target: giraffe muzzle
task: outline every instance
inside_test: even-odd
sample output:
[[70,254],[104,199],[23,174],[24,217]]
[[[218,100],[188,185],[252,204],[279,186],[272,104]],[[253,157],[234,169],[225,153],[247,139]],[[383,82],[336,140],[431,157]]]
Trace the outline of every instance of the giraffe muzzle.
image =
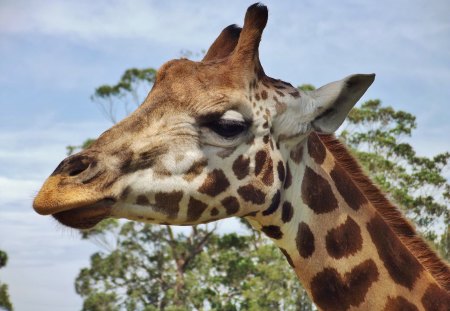
[[111,206],[116,202],[110,194],[98,190],[97,182],[103,178],[106,170],[96,158],[96,154],[92,152],[81,152],[81,153],[71,156],[62,161],[41,188],[33,203],[33,207],[38,214],[45,215],[52,215],[59,221],[65,225],[77,228],[86,228],[91,227],[110,214]]

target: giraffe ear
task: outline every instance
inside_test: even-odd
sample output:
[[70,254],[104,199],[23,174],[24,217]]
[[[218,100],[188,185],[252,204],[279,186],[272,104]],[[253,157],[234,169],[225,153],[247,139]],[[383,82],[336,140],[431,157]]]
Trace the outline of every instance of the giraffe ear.
[[227,56],[232,53],[236,46],[238,42],[241,31],[241,28],[235,24],[233,24],[223,29],[223,30],[208,50],[202,61],[209,61],[223,58]]
[[308,101],[312,104],[314,111],[319,112],[312,122],[312,126],[316,131],[324,133],[334,133],[344,121],[350,111],[370,86],[373,82],[375,78],[375,74],[356,74],[347,77],[341,80],[330,83],[322,87],[307,94],[310,97]]
[[234,51],[232,61],[239,67],[248,69],[253,65],[259,65],[258,52],[259,45],[263,31],[267,23],[268,17],[268,10],[266,6],[260,3],[255,3],[248,8],[245,16],[244,23],[237,45]]

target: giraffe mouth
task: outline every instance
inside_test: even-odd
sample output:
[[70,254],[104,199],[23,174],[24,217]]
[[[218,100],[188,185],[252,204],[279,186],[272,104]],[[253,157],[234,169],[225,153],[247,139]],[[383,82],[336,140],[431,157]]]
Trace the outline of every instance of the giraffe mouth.
[[107,198],[99,201],[91,205],[79,207],[72,209],[56,213],[52,215],[57,221],[66,226],[77,229],[88,229],[92,228],[101,221],[111,215],[111,211],[112,207],[116,201],[111,198]]

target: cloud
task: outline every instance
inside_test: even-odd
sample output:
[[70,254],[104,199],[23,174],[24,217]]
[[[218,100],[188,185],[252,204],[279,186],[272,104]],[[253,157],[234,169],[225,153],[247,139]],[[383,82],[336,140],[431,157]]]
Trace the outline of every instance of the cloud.
[[[164,4],[157,1],[143,1],[42,1],[38,3],[18,1],[3,3],[0,15],[0,32],[6,34],[18,34],[31,33],[55,36],[66,36],[84,40],[93,41],[103,38],[136,38],[142,40],[152,40],[158,42],[190,42],[194,41],[203,42],[205,31],[204,22],[211,19],[211,12],[207,6],[203,8],[179,1],[171,4]],[[217,11],[215,18],[216,21],[226,14],[227,9],[222,1],[223,10]]]

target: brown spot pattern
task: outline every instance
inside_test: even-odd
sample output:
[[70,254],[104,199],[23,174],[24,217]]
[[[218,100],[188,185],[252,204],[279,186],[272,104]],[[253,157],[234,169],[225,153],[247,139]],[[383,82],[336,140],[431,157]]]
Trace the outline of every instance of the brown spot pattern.
[[297,249],[298,250],[300,255],[304,258],[306,258],[310,257],[313,253],[315,249],[314,235],[313,234],[309,227],[305,222],[301,222],[298,227],[297,235],[295,240]]
[[332,191],[330,184],[323,177],[316,173],[309,167],[307,166],[305,170],[304,176],[301,187],[302,197],[305,204],[309,206],[316,214],[320,214],[330,212],[338,208],[338,204],[336,199]]
[[265,170],[262,177],[262,180],[265,185],[270,186],[273,184],[274,180],[273,164],[273,160],[271,158],[267,158],[266,164],[267,163]]
[[300,97],[300,95],[299,91],[295,90],[297,91],[294,91],[289,93],[292,97],[296,98]]
[[325,147],[320,140],[317,135],[317,134],[313,133],[311,134],[310,134],[307,141],[308,151],[309,155],[314,159],[317,164],[321,164],[324,162],[326,155],[326,151]]
[[139,205],[150,205],[148,198],[144,195],[139,195],[136,199],[136,204]]
[[342,311],[346,310],[351,306],[357,307],[363,302],[368,290],[373,283],[378,280],[379,274],[376,265],[373,260],[369,259],[354,267],[350,272],[348,272],[342,277],[335,268],[326,268],[322,271],[316,274],[312,280],[311,285],[311,292],[315,303],[322,309],[327,310]]
[[205,203],[192,197],[191,196],[188,204],[187,217],[187,221],[194,221],[198,220],[207,207],[208,205]]
[[266,161],[267,156],[267,152],[265,150],[261,150],[257,152],[255,156],[255,175],[258,176],[261,172]]
[[334,182],[337,189],[349,207],[357,211],[362,205],[367,203],[367,199],[365,197],[357,187],[353,181],[347,174],[340,165],[336,164],[330,174],[330,175]]
[[211,209],[210,214],[211,216],[215,216],[219,214],[219,213],[218,209],[214,207],[214,208]]
[[261,229],[262,233],[263,232],[269,237],[273,239],[281,239],[283,236],[283,232],[282,234],[281,230],[279,226],[272,225],[268,225],[270,226],[263,226]]
[[164,192],[156,193],[155,198],[155,209],[160,212],[166,215],[171,219],[175,218],[178,214],[179,210],[179,204],[183,196],[183,191],[173,191],[171,192]]
[[194,162],[184,175],[183,178],[187,181],[191,181],[196,177],[201,174],[204,168],[207,164],[207,160],[205,159],[204,159]]
[[266,144],[269,143],[269,139],[270,139],[269,135],[265,135],[263,138],[263,142]]
[[227,215],[231,215],[237,213],[240,207],[240,205],[238,201],[235,197],[231,196],[227,197],[221,201],[222,204],[225,208],[227,213]]
[[291,171],[289,165],[289,163],[287,163],[286,168],[286,176],[284,184],[284,189],[288,189],[291,186],[292,182],[292,176]]
[[120,195],[120,199],[122,200],[126,200],[131,191],[131,189],[128,185],[122,192]]
[[250,159],[245,157],[241,154],[234,162],[232,166],[232,169],[236,177],[240,180],[241,180],[246,177],[249,173],[249,169]]
[[393,280],[397,283],[406,287],[412,289],[415,282],[423,268],[414,256],[410,253],[380,216],[377,215],[366,225],[372,240],[376,247],[378,254]]
[[251,184],[250,184],[243,186],[239,187],[237,191],[238,193],[245,201],[260,205],[264,203],[265,201],[265,193]]
[[230,184],[227,178],[223,172],[223,171],[218,169],[214,169],[213,171],[208,174],[205,180],[202,185],[198,190],[201,193],[203,193],[213,197],[216,196],[226,190],[230,185]]
[[286,223],[290,221],[292,219],[294,212],[292,204],[288,201],[286,201],[283,203],[282,210],[282,216],[281,218],[284,223]]
[[261,93],[261,98],[264,100],[266,100],[268,96],[267,92],[265,91],[267,90],[262,90]]
[[275,89],[276,95],[277,93],[280,97],[284,97],[286,95],[280,91],[276,90]]
[[277,190],[276,194],[273,197],[270,205],[266,210],[262,212],[262,215],[265,216],[273,214],[278,208],[280,204],[281,195],[280,190]]
[[278,175],[280,182],[282,182],[283,183],[285,179],[285,170],[283,162],[280,160],[277,165],[277,169]]
[[259,101],[260,100],[260,96],[259,93],[255,93],[255,97],[256,101]]
[[299,144],[298,144],[291,150],[290,154],[290,158],[297,164],[298,164],[301,162],[303,155],[303,144],[301,143]]
[[388,297],[388,300],[384,309],[384,311],[418,311],[418,308],[414,305],[401,296],[398,296],[394,298]]
[[446,311],[450,310],[450,294],[446,291],[435,284],[431,284],[426,290],[424,295],[421,300],[422,303],[426,311]]
[[282,248],[280,248],[281,251],[286,258],[290,266],[294,268],[294,264],[291,257],[290,256],[286,250]]
[[326,236],[326,248],[329,255],[334,258],[339,259],[343,257],[347,257],[354,254],[362,248],[362,240],[361,231],[359,225],[348,215],[346,222],[340,225],[336,228],[329,230]]

